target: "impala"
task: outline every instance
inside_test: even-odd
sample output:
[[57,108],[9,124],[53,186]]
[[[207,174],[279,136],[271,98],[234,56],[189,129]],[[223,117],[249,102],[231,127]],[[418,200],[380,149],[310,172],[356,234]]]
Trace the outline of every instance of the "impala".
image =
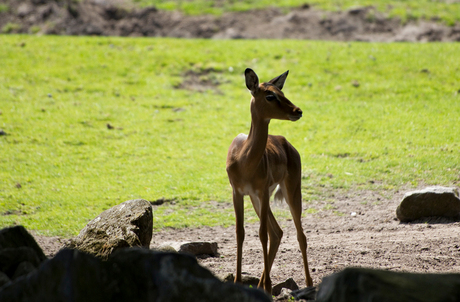
[[307,243],[301,222],[302,203],[301,190],[301,161],[299,153],[283,136],[268,135],[269,124],[271,119],[298,121],[302,116],[302,110],[289,101],[281,91],[288,75],[288,71],[266,83],[259,84],[259,79],[255,72],[249,68],[245,70],[245,83],[252,95],[250,106],[251,116],[251,127],[248,135],[240,134],[235,138],[229,147],[226,164],[226,169],[233,192],[233,199],[236,221],[237,262],[235,282],[241,282],[242,250],[245,235],[244,224],[244,196],[249,195],[253,206],[260,220],[259,238],[262,244],[264,264],[264,269],[258,285],[271,294],[270,271],[274,261],[283,233],[270,208],[269,199],[276,188],[275,199],[284,199],[289,206],[297,232],[297,238],[303,258],[306,285],[312,287],[313,283],[309,271],[307,257]]

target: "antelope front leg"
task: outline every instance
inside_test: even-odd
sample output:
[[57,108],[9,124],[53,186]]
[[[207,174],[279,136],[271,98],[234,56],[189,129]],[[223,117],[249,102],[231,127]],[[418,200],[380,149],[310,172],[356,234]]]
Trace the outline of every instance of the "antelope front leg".
[[263,251],[264,267],[263,276],[259,282],[258,287],[262,287],[266,291],[271,294],[271,288],[272,290],[270,275],[270,263],[268,255],[268,231],[267,227],[268,223],[269,205],[269,196],[268,192],[264,192],[260,199],[260,223],[259,236],[262,246]]
[[236,230],[237,252],[237,260],[236,273],[234,281],[236,284],[237,282],[241,283],[242,279],[241,275],[242,273],[242,256],[243,244],[245,236],[244,221],[244,196],[235,191],[233,193],[233,201],[235,213],[236,221]]

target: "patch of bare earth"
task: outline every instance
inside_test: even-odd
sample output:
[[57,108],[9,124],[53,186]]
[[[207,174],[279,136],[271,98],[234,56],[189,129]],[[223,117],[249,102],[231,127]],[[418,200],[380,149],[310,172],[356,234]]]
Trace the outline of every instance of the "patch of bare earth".
[[436,21],[436,18],[429,20],[412,21],[405,23],[396,18],[392,18],[370,6],[335,12],[321,11],[310,5],[305,5],[291,10],[272,8],[242,12],[233,12],[225,13],[221,16],[204,15],[198,16],[190,16],[177,12],[159,10],[153,7],[145,8],[136,8],[129,0],[86,0],[82,1],[36,0],[1,0],[8,8],[0,13],[0,29],[5,33],[33,33],[67,35],[140,36],[227,39],[302,39],[352,41],[408,41],[412,42],[423,41],[460,41],[460,22],[450,27]]
[[[442,273],[451,272],[460,273],[460,222],[441,219],[426,219],[413,223],[403,224],[395,219],[395,210],[405,192],[371,191],[355,191],[353,192],[331,194],[327,199],[311,202],[310,206],[321,210],[315,214],[306,214],[303,219],[303,224],[308,240],[308,257],[314,283],[319,284],[322,278],[346,267],[365,267],[396,271]],[[214,241],[218,243],[220,256],[199,259],[200,263],[218,276],[235,272],[236,246],[234,227],[206,227],[197,229],[167,229],[153,234],[151,247],[157,246],[164,242],[177,241]],[[296,238],[293,221],[283,220],[279,223],[285,233],[271,272],[273,285],[292,277],[300,287],[305,287],[302,259]],[[258,224],[246,224],[246,236],[243,255],[243,272],[258,277],[262,271],[263,263],[260,242],[258,236]],[[58,238],[35,237],[44,250],[46,255],[54,255],[61,246]]]
[[218,87],[224,80],[220,78],[220,72],[211,68],[207,69],[197,71],[193,70],[189,70],[182,74],[183,79],[181,83],[174,85],[174,88],[179,89],[184,89],[196,92],[214,91],[215,93],[220,94],[222,93]]

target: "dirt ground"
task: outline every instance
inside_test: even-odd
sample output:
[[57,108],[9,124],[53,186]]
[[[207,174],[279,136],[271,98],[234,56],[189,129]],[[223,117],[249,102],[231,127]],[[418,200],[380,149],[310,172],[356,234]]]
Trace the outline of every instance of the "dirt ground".
[[[303,225],[308,241],[308,251],[309,263],[315,285],[319,284],[322,278],[346,267],[360,267],[375,268],[396,271],[441,273],[452,272],[460,273],[460,222],[443,219],[425,219],[412,223],[401,223],[396,219],[395,210],[406,191],[391,192],[355,191],[346,193],[330,193],[321,201],[314,202],[312,206],[318,209],[327,208],[315,214],[307,214],[303,219]],[[234,227],[207,227],[196,229],[168,229],[153,234],[151,248],[172,241],[208,241],[217,242],[220,256],[199,259],[200,263],[219,277],[235,271],[236,258],[236,244]],[[271,273],[273,285],[292,277],[300,288],[305,287],[302,259],[296,238],[294,224],[289,220],[281,220],[280,225],[285,233]],[[258,223],[245,225],[246,233],[243,255],[243,273],[259,277],[263,267],[261,245],[258,236]],[[54,255],[63,245],[63,239],[35,236],[38,242],[48,256]]]
[[196,38],[227,39],[303,39],[349,41],[379,41],[384,42],[403,41],[416,42],[439,41],[460,41],[460,22],[451,27],[443,25],[436,16],[429,20],[412,21],[405,23],[396,18],[388,18],[385,12],[376,11],[372,6],[356,8],[341,12],[327,12],[316,9],[314,5],[307,4],[290,10],[271,8],[246,12],[238,12],[226,13],[221,16],[204,15],[200,16],[187,16],[179,12],[162,11],[152,7],[140,9],[133,6],[131,0],[87,0],[79,1],[65,0],[0,0],[0,3],[6,4],[9,9],[0,13],[0,30],[4,33],[17,33],[75,35],[134,36]]

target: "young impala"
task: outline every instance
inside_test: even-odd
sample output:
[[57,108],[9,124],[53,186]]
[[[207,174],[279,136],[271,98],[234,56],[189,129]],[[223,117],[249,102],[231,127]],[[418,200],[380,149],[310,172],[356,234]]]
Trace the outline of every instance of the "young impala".
[[281,91],[288,75],[288,71],[266,83],[259,84],[259,79],[255,72],[249,68],[245,70],[245,83],[252,95],[250,106],[252,120],[249,135],[239,134],[233,141],[229,147],[226,164],[226,168],[233,191],[233,200],[236,219],[237,263],[235,282],[241,282],[242,254],[242,248],[245,234],[244,227],[244,196],[249,195],[254,208],[260,220],[259,235],[263,250],[264,269],[258,286],[271,293],[270,271],[283,234],[270,208],[269,200],[274,190],[278,187],[274,199],[285,199],[290,209],[297,232],[297,237],[302,254],[307,287],[313,285],[309,272],[307,258],[307,242],[301,224],[302,203],[301,190],[301,161],[298,151],[282,136],[268,135],[269,124],[271,119],[298,121],[302,116],[302,110],[289,101]]

